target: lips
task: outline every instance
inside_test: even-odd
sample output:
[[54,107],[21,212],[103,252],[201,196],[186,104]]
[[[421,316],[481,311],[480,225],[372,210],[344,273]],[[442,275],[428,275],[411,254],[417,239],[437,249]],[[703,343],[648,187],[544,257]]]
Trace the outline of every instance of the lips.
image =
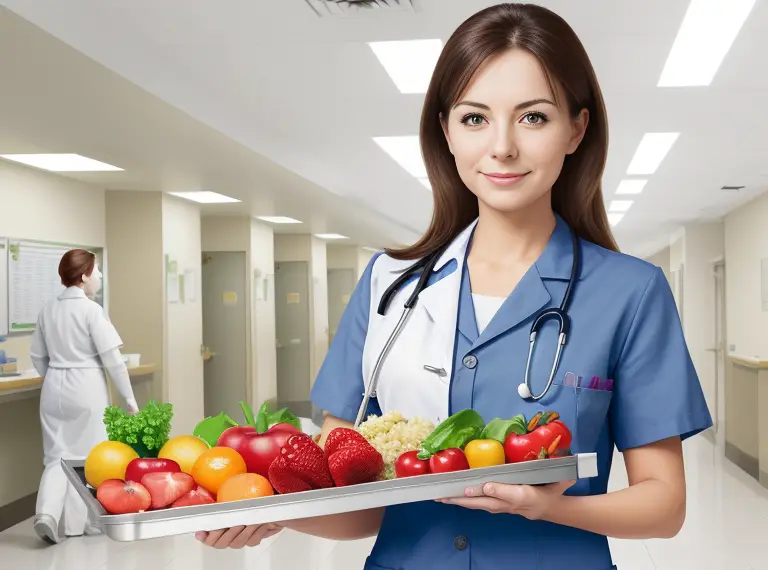
[[487,180],[499,186],[506,186],[515,184],[524,178],[529,173],[516,174],[518,173],[483,173]]

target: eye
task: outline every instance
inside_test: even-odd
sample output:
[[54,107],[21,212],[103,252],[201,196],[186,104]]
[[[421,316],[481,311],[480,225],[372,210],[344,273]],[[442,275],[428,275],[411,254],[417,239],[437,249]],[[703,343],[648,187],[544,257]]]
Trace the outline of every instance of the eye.
[[524,124],[534,126],[538,126],[548,122],[547,116],[540,112],[529,112],[522,117],[520,122]]
[[472,127],[476,127],[481,126],[487,120],[482,115],[475,113],[471,113],[466,115],[462,118],[460,122],[465,125]]

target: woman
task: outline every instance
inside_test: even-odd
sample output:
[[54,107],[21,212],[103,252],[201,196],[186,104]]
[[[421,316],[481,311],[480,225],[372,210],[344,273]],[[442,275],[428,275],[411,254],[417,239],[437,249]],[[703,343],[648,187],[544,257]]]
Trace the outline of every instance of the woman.
[[[607,116],[597,79],[584,48],[570,27],[557,14],[533,5],[501,4],[480,12],[461,25],[444,47],[426,96],[420,133],[424,158],[434,193],[434,215],[428,231],[416,245],[374,258],[357,287],[313,390],[313,403],[330,413],[322,433],[352,423],[377,359],[400,318],[403,305],[415,288],[414,280],[399,289],[384,317],[376,310],[385,291],[414,261],[439,255],[429,282],[381,368],[376,398],[379,409],[439,421],[460,410],[474,407],[486,420],[556,410],[573,432],[573,453],[597,452],[599,477],[540,487],[488,484],[482,496],[406,505],[285,524],[296,530],[341,541],[379,534],[365,569],[435,569],[606,570],[613,568],[607,537],[632,538],[673,537],[685,519],[686,492],[681,441],[711,426],[711,420],[685,341],[669,286],[659,268],[617,252],[604,208],[600,183],[607,155]],[[522,398],[531,323],[542,308],[559,306],[572,279],[573,295],[567,311],[572,324],[553,383],[539,401]],[[553,320],[540,331],[532,361],[529,391],[538,396],[546,389],[558,340],[559,326]],[[253,545],[273,528],[249,527],[200,534],[197,538],[214,547]],[[614,445],[624,454],[630,485],[626,490],[606,492]],[[570,278],[576,252],[581,257],[574,279]],[[579,377],[598,380],[594,383],[569,381]]]
[[44,379],[41,396],[40,413],[43,435],[44,469],[38,494],[34,527],[40,538],[51,544],[60,542],[59,524],[63,516],[64,536],[75,536],[98,531],[87,526],[86,506],[68,482],[60,466],[61,459],[84,459],[94,445],[107,439],[103,418],[104,409],[110,404],[104,367],[108,370],[116,389],[125,400],[129,411],[134,414],[138,411],[126,365],[119,350],[123,342],[100,306],[88,298],[100,291],[102,278],[93,253],[77,249],[67,252],[61,259],[58,271],[65,289],[58,297],[48,302],[39,315],[31,350],[33,366]]

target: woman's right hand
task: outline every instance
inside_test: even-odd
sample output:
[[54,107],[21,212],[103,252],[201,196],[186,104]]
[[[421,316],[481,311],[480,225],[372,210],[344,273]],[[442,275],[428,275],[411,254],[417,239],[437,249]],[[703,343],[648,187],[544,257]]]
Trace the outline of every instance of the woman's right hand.
[[284,528],[276,524],[265,524],[263,525],[239,526],[231,528],[208,532],[200,532],[196,533],[195,538],[207,546],[219,549],[241,549],[245,547],[253,547],[257,546],[264,540],[279,533]]

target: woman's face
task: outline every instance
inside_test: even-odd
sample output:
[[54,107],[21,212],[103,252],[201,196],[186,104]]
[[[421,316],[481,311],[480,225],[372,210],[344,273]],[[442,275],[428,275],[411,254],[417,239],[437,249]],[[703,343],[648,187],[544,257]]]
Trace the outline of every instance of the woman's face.
[[[565,157],[576,150],[583,137],[588,120],[588,113],[584,109],[575,120],[566,109],[558,107],[538,60],[528,52],[521,50],[510,50],[487,64],[478,74],[462,98],[443,119],[443,127],[461,179],[480,201],[481,212],[484,207],[505,213],[520,211],[544,198],[548,201],[551,190],[561,171]],[[558,100],[562,101],[566,98],[559,95]]]
[[96,295],[101,290],[103,277],[99,269],[98,264],[95,264],[94,268],[90,276],[84,276],[83,285],[84,290],[87,296],[92,297]]

